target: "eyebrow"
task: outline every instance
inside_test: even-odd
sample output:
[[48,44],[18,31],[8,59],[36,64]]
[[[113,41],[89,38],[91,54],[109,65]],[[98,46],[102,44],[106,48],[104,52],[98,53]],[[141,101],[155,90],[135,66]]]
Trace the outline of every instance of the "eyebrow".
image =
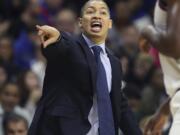
[[[99,9],[107,10],[108,12],[108,8],[106,7],[102,7]],[[86,10],[90,8],[95,9],[95,7],[91,6],[90,6],[86,8]]]
[[101,9],[109,10],[108,9],[107,7],[101,7]]

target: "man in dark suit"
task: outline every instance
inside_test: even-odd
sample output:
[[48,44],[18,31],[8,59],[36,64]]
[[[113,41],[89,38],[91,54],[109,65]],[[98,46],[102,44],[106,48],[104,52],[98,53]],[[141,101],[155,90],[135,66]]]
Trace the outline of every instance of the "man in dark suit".
[[73,37],[52,27],[48,26],[37,26],[39,32],[38,33],[41,39],[43,46],[43,53],[47,60],[47,65],[46,74],[44,82],[43,93],[42,97],[38,106],[32,123],[29,131],[29,135],[118,135],[118,127],[123,131],[124,135],[141,135],[141,132],[128,106],[127,101],[121,89],[122,74],[120,62],[105,49],[105,42],[108,31],[112,25],[112,21],[110,18],[109,9],[104,1],[96,0],[91,0],[86,3],[82,9],[82,15],[79,22],[79,25],[82,31],[82,35],[79,37]]

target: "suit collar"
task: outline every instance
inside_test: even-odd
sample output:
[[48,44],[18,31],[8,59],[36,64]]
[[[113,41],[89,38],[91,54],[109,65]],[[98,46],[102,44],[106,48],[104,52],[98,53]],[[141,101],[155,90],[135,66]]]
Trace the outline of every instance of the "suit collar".
[[[96,65],[94,56],[92,52],[88,46],[85,40],[81,34],[78,39],[79,39],[78,42],[80,46],[81,46],[83,50],[88,63],[91,74],[91,78],[93,83],[93,90],[95,90],[96,86]],[[118,60],[116,60],[112,54],[112,52],[108,49],[106,47],[106,51],[110,61],[112,70],[112,83],[111,92],[112,92],[117,89],[120,89],[121,83],[121,68]]]
[[112,81],[111,94],[115,96],[116,96],[116,91],[117,93],[120,89],[121,90],[122,73],[121,65],[118,59],[115,58],[110,51],[107,50],[108,56],[111,64],[112,72]]
[[103,51],[102,52],[106,54],[105,42],[100,44],[97,44],[90,40],[86,35],[82,34],[82,36],[86,42],[89,48],[92,48],[94,46],[100,46],[101,47]]

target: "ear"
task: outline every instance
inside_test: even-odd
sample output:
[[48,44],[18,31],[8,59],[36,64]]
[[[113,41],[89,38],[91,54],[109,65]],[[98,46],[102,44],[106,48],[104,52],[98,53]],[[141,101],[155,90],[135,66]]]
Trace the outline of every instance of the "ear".
[[82,18],[80,16],[78,19],[78,24],[81,29],[82,27]]
[[113,28],[112,27],[113,22],[112,19],[109,19],[109,29]]

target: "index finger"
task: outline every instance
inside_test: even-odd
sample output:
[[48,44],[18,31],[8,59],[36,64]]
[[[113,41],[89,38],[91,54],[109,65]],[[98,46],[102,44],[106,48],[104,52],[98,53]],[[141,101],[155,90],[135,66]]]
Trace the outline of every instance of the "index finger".
[[45,32],[45,31],[42,26],[38,25],[36,25],[36,27],[37,29],[42,31]]

